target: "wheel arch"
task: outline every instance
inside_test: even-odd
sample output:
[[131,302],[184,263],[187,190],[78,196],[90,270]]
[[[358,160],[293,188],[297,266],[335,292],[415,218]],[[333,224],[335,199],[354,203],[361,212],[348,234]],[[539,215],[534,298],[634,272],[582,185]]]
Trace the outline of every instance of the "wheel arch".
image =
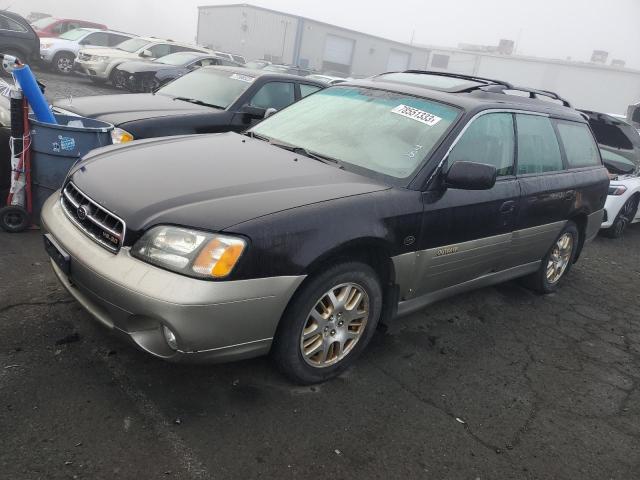
[[567,219],[576,224],[579,233],[578,248],[574,260],[576,264],[579,259],[585,244],[587,232],[588,218],[588,213],[585,211],[577,211]]
[[399,295],[399,289],[396,283],[396,274],[392,258],[391,248],[385,240],[373,237],[366,237],[348,241],[337,246],[319,256],[307,265],[304,270],[307,279],[299,286],[294,295],[303,288],[307,280],[323,269],[341,262],[359,261],[373,268],[379,278],[383,294],[383,304],[380,324],[385,324],[395,316]]

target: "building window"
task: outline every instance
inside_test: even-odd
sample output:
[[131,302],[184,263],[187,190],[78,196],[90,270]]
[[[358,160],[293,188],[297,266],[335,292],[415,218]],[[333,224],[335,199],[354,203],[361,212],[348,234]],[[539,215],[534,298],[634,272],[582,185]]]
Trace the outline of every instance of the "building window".
[[447,55],[438,54],[434,54],[432,58],[431,66],[435,68],[446,69],[448,68],[450,57]]

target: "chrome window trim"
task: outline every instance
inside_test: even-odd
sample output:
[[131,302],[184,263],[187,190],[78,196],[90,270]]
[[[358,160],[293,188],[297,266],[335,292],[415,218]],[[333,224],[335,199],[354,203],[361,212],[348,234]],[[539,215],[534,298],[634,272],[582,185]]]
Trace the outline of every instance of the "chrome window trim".
[[426,183],[427,188],[441,170],[452,151],[457,145],[462,137],[471,125],[474,122],[479,118],[485,115],[498,113],[521,114],[545,117],[550,119],[551,115],[549,114],[527,110],[509,109],[488,109],[477,113],[470,119],[457,136],[430,177],[429,178]]

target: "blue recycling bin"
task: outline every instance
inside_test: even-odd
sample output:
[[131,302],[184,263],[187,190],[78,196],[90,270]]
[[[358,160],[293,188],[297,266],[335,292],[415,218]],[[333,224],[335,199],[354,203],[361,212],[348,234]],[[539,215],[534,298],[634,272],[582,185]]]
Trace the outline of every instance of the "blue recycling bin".
[[112,144],[111,132],[115,128],[112,124],[88,118],[55,114],[58,124],[43,123],[30,116],[30,132],[32,203],[33,209],[32,218],[34,223],[39,223],[41,208],[48,197],[62,186],[68,172],[79,159],[94,149]]

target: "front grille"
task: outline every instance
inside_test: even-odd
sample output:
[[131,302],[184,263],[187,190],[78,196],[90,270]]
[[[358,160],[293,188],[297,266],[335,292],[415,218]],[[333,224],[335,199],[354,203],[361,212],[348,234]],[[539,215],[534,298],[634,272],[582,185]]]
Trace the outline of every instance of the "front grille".
[[73,183],[69,182],[64,188],[61,197],[61,203],[64,210],[67,215],[74,224],[90,238],[106,249],[116,254],[123,245],[126,228],[125,222],[104,208],[99,205],[78,189]]

